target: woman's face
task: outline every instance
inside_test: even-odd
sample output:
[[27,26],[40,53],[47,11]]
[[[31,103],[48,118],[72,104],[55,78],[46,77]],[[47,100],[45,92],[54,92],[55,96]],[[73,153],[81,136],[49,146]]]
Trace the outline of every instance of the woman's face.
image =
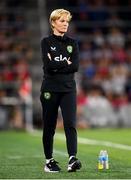
[[63,14],[59,19],[55,20],[52,24],[54,28],[54,30],[53,28],[54,33],[57,33],[60,34],[58,33],[62,34],[66,33],[68,29],[69,24],[68,15],[67,14]]

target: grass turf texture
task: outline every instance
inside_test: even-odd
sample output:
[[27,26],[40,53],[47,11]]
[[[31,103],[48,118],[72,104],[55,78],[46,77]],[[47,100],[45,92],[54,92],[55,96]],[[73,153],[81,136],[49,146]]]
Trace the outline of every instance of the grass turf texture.
[[[58,139],[56,133],[54,147],[55,151],[54,154],[54,158],[58,161],[60,166],[63,170],[59,173],[45,173],[43,170],[43,166],[44,162],[43,153],[42,142],[41,138],[42,132],[35,132],[31,134],[25,132],[5,131],[1,131],[0,134],[0,179],[4,179],[8,178],[15,179],[40,179],[38,178],[45,179],[127,179],[131,178],[131,150],[127,150],[111,147],[106,147],[103,145],[95,145],[85,144],[79,143],[78,148],[78,157],[81,161],[83,166],[81,170],[74,173],[68,173],[67,170],[68,156],[66,150],[65,140]],[[92,129],[94,130],[89,129],[89,130],[78,130],[78,136],[85,138],[98,140],[103,141],[108,141],[116,143],[123,144],[127,145],[131,147],[131,139],[130,141],[131,133],[131,129]],[[101,149],[106,149],[109,155],[110,169],[108,170],[97,170],[98,154]],[[57,130],[58,133],[63,134],[63,130],[59,131]]]

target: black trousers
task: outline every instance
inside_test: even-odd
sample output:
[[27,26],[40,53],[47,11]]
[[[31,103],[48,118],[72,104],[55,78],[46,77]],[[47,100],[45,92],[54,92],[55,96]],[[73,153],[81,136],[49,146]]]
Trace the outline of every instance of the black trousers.
[[77,141],[76,122],[76,92],[72,91],[74,92],[42,92],[40,98],[42,104],[43,114],[43,146],[46,159],[48,159],[52,158],[53,148],[53,137],[54,137],[57,120],[58,113],[58,109],[60,106],[61,110],[63,119],[64,129],[66,137],[66,141],[67,149],[69,156],[73,155],[75,156],[77,152]]

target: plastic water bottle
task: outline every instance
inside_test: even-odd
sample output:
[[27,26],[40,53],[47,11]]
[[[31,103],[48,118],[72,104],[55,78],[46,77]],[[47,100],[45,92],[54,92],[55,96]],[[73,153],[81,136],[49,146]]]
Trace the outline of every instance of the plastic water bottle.
[[99,154],[98,161],[98,170],[100,170],[104,169],[104,158],[103,160],[104,151],[102,149]]
[[103,164],[104,162],[103,167],[105,169],[109,169],[109,161],[108,154],[106,150],[104,150],[103,153]]

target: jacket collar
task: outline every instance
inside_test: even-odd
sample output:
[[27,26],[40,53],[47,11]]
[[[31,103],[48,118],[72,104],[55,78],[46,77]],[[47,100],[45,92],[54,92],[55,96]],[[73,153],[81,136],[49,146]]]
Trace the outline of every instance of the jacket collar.
[[60,41],[64,41],[68,38],[67,37],[66,35],[62,36],[59,36],[52,34],[52,37]]

